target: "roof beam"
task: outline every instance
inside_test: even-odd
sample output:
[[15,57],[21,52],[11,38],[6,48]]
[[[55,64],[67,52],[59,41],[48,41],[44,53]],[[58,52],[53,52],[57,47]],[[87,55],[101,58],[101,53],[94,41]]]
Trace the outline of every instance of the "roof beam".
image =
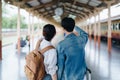
[[53,1],[46,3],[44,3],[44,4],[33,7],[33,10],[35,10],[45,7],[49,7],[57,3],[57,0],[53,0]]
[[75,5],[86,8],[87,9],[93,11],[94,9],[94,7],[90,6],[89,5],[78,2],[76,2]]
[[85,17],[85,15],[80,13],[74,12],[70,10],[64,9],[67,11],[69,11],[69,13],[80,15],[84,17]]
[[30,1],[33,1],[31,0],[22,0],[22,2],[26,3]]
[[[76,10],[81,11],[81,13],[85,14],[83,13],[88,14],[91,12],[85,12],[84,10],[80,10],[76,8],[73,8],[73,6],[72,9]],[[65,5],[65,10],[67,8]],[[71,6],[70,8],[69,6],[68,9],[69,7],[71,11]]]

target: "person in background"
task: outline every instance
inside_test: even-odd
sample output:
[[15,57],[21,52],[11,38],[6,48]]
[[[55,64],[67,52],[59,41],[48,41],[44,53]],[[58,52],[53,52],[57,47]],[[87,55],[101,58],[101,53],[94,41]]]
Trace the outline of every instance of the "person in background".
[[26,39],[28,43],[29,50],[30,52],[30,35],[28,35],[27,34]]
[[[75,21],[71,18],[66,17],[62,20],[61,25],[63,27],[65,35],[65,39],[63,41],[59,42],[58,46],[57,47],[57,57],[58,55],[57,59],[58,63],[57,61],[58,69],[57,74],[58,80],[83,80],[84,78],[84,77],[86,70],[85,54],[85,46],[88,40],[88,34],[84,31],[78,27],[76,26],[75,25]],[[77,34],[73,32],[74,28],[77,32]]]

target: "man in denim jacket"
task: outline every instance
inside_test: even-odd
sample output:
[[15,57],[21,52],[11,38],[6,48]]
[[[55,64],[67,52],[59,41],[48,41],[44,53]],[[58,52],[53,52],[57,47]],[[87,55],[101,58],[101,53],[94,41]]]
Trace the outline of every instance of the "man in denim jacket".
[[[88,40],[88,34],[81,29],[77,27],[75,27],[75,21],[71,18],[66,17],[62,20],[61,24],[63,28],[66,35],[64,40],[59,43],[57,47],[58,59],[58,64],[57,62],[58,67],[58,71],[57,74],[58,80],[83,80],[84,78],[84,77],[86,70],[85,54],[85,46]],[[73,32],[74,28],[77,31],[78,35],[75,35]]]

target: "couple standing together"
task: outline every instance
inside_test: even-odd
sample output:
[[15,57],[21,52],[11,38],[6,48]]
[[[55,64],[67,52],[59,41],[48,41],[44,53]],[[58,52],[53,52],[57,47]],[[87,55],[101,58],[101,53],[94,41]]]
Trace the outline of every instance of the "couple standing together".
[[[43,54],[44,58],[44,62],[46,73],[51,76],[52,80],[83,80],[86,70],[85,53],[85,46],[87,42],[88,38],[88,34],[81,29],[76,26],[75,25],[75,21],[71,18],[66,17],[62,20],[61,25],[64,30],[65,35],[66,33],[64,40],[63,40],[57,45],[56,49],[51,49],[47,51]],[[43,30],[43,34],[44,38],[41,43],[39,49],[42,49],[48,46],[52,45],[51,42],[56,33],[55,27],[53,25],[49,24],[48,24],[44,26]],[[46,75],[45,80],[51,80],[49,76],[47,77]],[[76,34],[73,32],[74,28],[77,32],[77,34]]]

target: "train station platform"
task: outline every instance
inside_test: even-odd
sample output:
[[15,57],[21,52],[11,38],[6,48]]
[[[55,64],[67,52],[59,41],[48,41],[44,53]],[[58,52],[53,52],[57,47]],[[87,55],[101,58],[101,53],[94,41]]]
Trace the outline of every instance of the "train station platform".
[[[98,46],[96,43],[96,47],[94,42],[93,40],[89,40],[86,46],[86,58],[87,66],[91,69],[92,73],[92,80],[120,80],[120,75],[119,77],[120,71],[120,46],[119,48],[117,47],[112,47],[112,52],[110,53],[107,52],[107,44],[105,42],[101,42],[101,46],[99,50],[97,47]],[[21,49],[21,53],[17,53],[17,50],[15,48],[15,44],[11,44],[13,45],[9,45],[2,48],[3,52],[3,59],[0,63],[0,80],[27,80],[24,72],[25,59],[26,53],[27,55],[29,51],[29,47],[27,45]],[[54,42],[55,44],[55,41]]]

